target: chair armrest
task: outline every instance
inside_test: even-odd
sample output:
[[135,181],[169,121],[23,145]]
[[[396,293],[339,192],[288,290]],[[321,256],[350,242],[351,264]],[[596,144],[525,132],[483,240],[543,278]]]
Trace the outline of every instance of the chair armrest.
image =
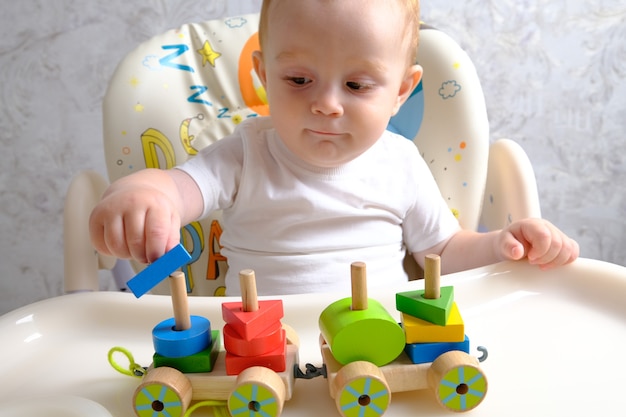
[[85,171],[78,174],[72,179],[65,198],[64,211],[64,293],[84,291],[99,291],[98,269],[111,269],[115,263],[115,258],[101,255],[97,253],[91,243],[88,224],[90,213],[100,199],[102,194],[109,184],[101,175],[93,171]]
[[533,168],[527,155],[517,143],[508,139],[500,139],[490,145],[488,163],[488,172],[480,224],[482,229],[493,230],[502,228],[519,219],[533,217],[541,217],[541,213],[537,186]]

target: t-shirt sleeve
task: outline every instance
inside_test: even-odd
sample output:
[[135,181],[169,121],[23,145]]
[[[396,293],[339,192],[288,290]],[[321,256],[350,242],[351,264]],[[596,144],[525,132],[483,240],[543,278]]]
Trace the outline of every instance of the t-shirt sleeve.
[[188,174],[197,184],[201,192],[204,205],[201,219],[213,211],[228,208],[233,204],[241,177],[244,156],[243,147],[243,138],[236,132],[203,149],[195,156],[176,168]]
[[419,152],[415,152],[412,157],[413,161],[408,171],[410,172],[408,184],[412,184],[416,191],[413,204],[410,208],[404,220],[403,226],[404,240],[408,250],[412,253],[428,249],[449,238],[461,228],[458,221],[444,200],[432,174]]

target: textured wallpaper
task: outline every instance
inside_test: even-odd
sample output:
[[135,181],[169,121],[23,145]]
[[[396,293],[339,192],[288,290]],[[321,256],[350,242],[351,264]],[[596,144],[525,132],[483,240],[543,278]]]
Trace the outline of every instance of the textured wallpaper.
[[[626,164],[622,161],[626,153],[626,6],[622,0],[592,0],[583,2],[536,0],[435,0],[422,2],[423,20],[453,36],[474,60],[485,91],[493,138],[508,137],[520,143],[528,153],[536,172],[544,216],[580,241],[583,256],[626,265]],[[102,146],[101,103],[107,82],[120,59],[137,44],[150,37],[182,23],[258,11],[259,0],[145,0],[141,2],[81,0],[48,1],[24,0],[18,1],[0,0],[0,127],[0,257],[0,314],[28,303],[62,293],[63,257],[62,211],[64,194],[74,173],[90,168],[105,174]],[[102,273],[102,288],[110,287],[109,275]]]

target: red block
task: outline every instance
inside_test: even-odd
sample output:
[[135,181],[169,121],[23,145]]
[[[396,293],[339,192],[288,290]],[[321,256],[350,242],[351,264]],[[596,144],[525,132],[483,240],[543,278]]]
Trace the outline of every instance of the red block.
[[283,338],[281,345],[275,350],[262,355],[248,357],[235,355],[226,351],[225,358],[226,375],[237,375],[247,368],[254,366],[262,366],[270,369],[276,372],[284,372],[286,368],[286,342],[285,331],[281,329],[282,338]]
[[283,307],[282,300],[260,300],[258,302],[259,310],[252,312],[244,312],[242,306],[242,302],[226,302],[222,304],[222,315],[225,322],[231,326],[233,330],[237,332],[241,338],[249,341],[263,333],[283,317]]
[[224,347],[226,351],[238,356],[258,356],[275,350],[279,348],[283,342],[284,336],[281,323],[278,320],[274,325],[270,326],[266,331],[249,341],[244,339],[233,329],[231,325],[227,324],[223,327]]

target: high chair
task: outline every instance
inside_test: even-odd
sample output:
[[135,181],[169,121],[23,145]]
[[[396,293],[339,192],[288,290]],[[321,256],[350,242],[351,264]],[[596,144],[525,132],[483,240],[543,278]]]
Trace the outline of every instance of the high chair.
[[[227,135],[245,118],[269,115],[264,91],[252,67],[251,52],[258,48],[258,15],[254,14],[186,25],[154,37],[130,52],[119,65],[109,85],[103,104],[105,158],[110,182],[142,168],[170,168],[192,157],[201,149]],[[464,229],[497,230],[516,219],[541,216],[533,169],[524,151],[511,140],[502,139],[490,144],[485,102],[478,76],[470,59],[455,41],[441,31],[423,25],[420,29],[419,63],[424,69],[422,81],[399,112],[389,123],[389,129],[415,142],[432,171],[443,196]],[[93,171],[80,173],[74,178],[67,193],[64,217],[65,227],[65,292],[99,290],[98,268],[113,269],[120,288],[141,267],[100,255],[91,246],[88,233],[88,216],[109,182]],[[209,218],[183,226],[181,240],[192,256],[192,262],[184,268],[189,293],[196,295],[223,295],[226,260],[220,253],[219,239],[221,234],[220,213],[213,213]],[[398,173],[398,181],[402,181],[402,173]]]

